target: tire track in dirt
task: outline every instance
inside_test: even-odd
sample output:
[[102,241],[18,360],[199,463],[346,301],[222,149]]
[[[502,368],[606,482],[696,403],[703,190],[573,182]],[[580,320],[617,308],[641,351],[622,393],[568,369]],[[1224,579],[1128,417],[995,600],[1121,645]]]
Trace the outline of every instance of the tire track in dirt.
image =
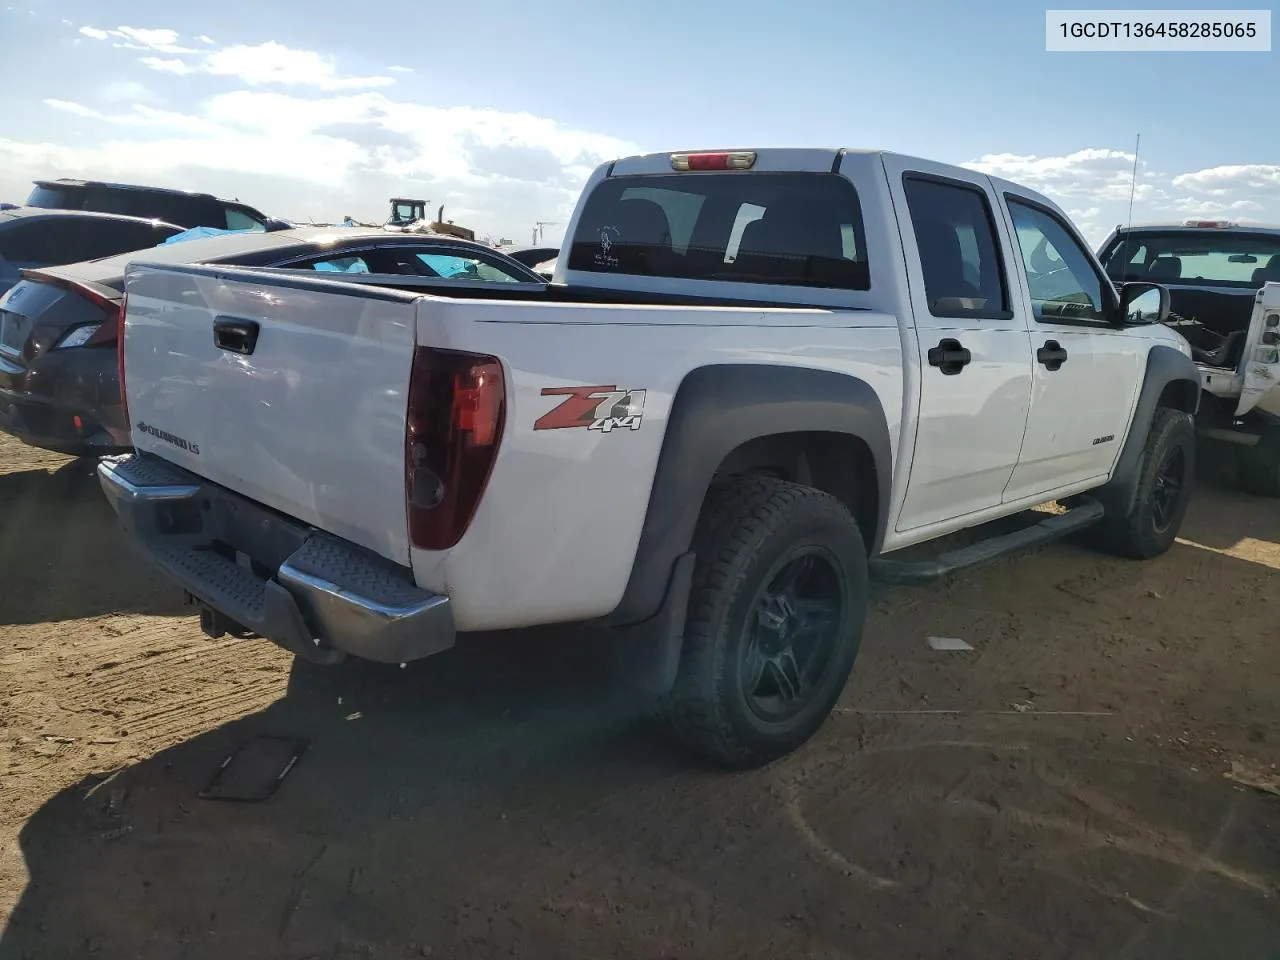
[[[22,842],[35,867],[59,872],[56,897],[29,890],[22,925],[47,924],[35,955],[69,955],[92,933],[110,956],[150,956],[214,910],[234,956],[278,948],[279,956],[333,955],[335,943],[365,943],[378,955],[401,956],[408,941],[479,955],[521,951],[563,956],[712,956],[940,956],[940,943],[965,955],[1080,956],[1128,943],[1137,923],[1189,932],[1252,944],[1277,927],[1256,889],[1231,877],[1274,882],[1267,805],[1222,783],[1226,754],[1267,756],[1280,723],[1280,664],[1274,642],[1276,565],[1245,537],[1280,529],[1280,508],[1210,491],[1194,501],[1185,543],[1148,566],[1107,559],[1066,543],[928,588],[879,590],[844,709],[890,710],[890,715],[836,714],[807,749],[765,770],[722,775],[695,768],[635,728],[634,716],[585,681],[570,683],[504,654],[445,659],[413,669],[292,674],[287,655],[262,641],[207,640],[164,582],[138,575],[94,504],[45,512],[91,519],[90,550],[65,526],[43,553],[59,572],[17,579],[47,592],[0,604],[0,628],[0,847],[14,852],[17,827],[57,792],[89,774],[124,765],[135,832],[112,846],[77,845],[79,822],[54,815]],[[274,801],[246,809],[184,804],[206,775],[208,743],[146,761],[154,753],[246,717],[251,728],[309,733],[314,747]],[[25,888],[21,862],[0,852],[0,918]],[[1227,791],[1242,804],[1220,847],[1205,860]],[[948,655],[925,647],[927,635],[963,636],[976,650]],[[36,464],[0,436],[0,476]],[[1148,941],[1165,956],[1195,956],[1195,940]],[[0,537],[0,585],[24,553]],[[1111,718],[1070,719],[1038,715],[1051,709],[1114,711]],[[918,709],[959,709],[961,716],[892,716]],[[73,881],[104,869],[112,882]],[[130,893],[142,878],[154,884],[144,898]],[[75,743],[48,742],[42,733],[67,734]],[[40,860],[58,843],[64,860]],[[75,496],[100,496],[88,483]]]

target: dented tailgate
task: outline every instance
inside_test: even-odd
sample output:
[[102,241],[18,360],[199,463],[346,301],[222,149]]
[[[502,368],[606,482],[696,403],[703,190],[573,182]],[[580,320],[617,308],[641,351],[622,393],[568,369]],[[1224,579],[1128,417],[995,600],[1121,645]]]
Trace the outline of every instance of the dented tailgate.
[[138,263],[127,270],[124,346],[126,395],[134,445],[263,504],[404,564],[409,560],[403,467],[407,394],[414,346],[416,296],[382,288],[360,287],[327,280],[208,266],[166,266]]

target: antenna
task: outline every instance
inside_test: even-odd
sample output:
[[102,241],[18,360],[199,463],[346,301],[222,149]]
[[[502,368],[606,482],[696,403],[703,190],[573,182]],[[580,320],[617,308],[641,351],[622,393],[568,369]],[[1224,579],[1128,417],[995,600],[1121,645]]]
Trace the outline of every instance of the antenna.
[[1129,262],[1128,258],[1133,218],[1133,211],[1140,142],[1140,133],[1136,135],[1133,170],[1131,180],[1131,189],[1129,201],[1128,222],[1126,229],[1125,238],[1122,248],[1122,259],[1120,267],[1121,283],[1127,277]]

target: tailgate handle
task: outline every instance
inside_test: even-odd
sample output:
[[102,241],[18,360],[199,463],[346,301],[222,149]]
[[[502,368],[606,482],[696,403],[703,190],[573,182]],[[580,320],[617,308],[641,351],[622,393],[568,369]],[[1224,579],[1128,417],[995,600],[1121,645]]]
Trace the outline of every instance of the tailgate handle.
[[256,347],[260,326],[257,321],[233,319],[226,317],[216,317],[213,325],[214,343],[220,349],[244,355],[251,355]]

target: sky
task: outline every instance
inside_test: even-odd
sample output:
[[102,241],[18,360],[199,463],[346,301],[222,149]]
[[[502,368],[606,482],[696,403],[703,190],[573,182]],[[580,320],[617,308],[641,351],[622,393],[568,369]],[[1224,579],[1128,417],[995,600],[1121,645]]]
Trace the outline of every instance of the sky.
[[628,4],[598,0],[385,0],[368,6],[333,0],[226,0],[187,7],[157,0],[0,0],[0,200],[21,202],[34,179],[66,176],[148,183],[216,193],[294,221],[385,220],[390,196],[420,197],[482,235],[528,243],[539,220],[547,241],[558,242],[587,174],[600,162],[636,152],[725,147],[815,146],[883,148],[982,169],[1042,191],[1064,206],[1094,243],[1127,218],[1136,135],[1141,134],[1134,221],[1216,216],[1280,223],[1280,128],[1269,115],[1280,85],[1280,53],[1047,53],[1044,7],[1020,2],[928,0],[887,5],[844,0],[745,0],[739,3],[656,0]]

